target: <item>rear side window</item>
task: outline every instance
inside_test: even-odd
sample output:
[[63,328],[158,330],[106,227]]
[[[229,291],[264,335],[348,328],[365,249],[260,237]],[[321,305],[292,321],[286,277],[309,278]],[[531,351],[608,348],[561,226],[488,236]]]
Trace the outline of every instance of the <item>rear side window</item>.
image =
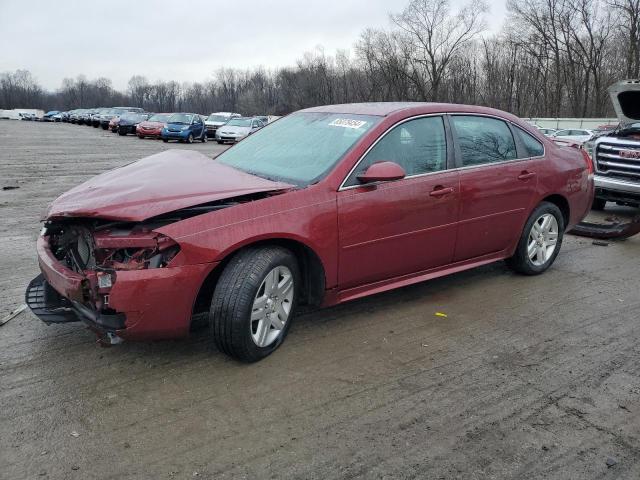
[[345,185],[358,185],[357,176],[363,173],[372,164],[383,161],[391,161],[400,165],[405,171],[407,176],[411,176],[440,171],[446,169],[447,148],[444,125],[442,117],[423,117],[405,122],[393,128],[371,149],[351,175]]
[[450,120],[458,143],[460,147],[462,166],[473,166],[493,163],[516,159],[517,155],[515,143],[508,125],[503,121],[488,117],[453,115]]
[[534,137],[528,133],[518,127],[515,127],[515,131],[520,141],[524,147],[526,157],[535,157],[544,155],[544,148],[542,143]]

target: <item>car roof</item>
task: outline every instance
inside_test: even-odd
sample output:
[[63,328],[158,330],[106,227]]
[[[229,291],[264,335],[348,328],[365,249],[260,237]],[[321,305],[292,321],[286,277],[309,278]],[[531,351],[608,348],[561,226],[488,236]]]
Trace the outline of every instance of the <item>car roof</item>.
[[492,114],[514,120],[519,120],[515,116],[503,111],[486,107],[458,104],[419,102],[374,102],[370,103],[358,103],[321,106],[300,110],[305,112],[351,114],[380,116],[387,116],[404,111],[410,111],[415,114],[440,113],[448,112],[463,113]]

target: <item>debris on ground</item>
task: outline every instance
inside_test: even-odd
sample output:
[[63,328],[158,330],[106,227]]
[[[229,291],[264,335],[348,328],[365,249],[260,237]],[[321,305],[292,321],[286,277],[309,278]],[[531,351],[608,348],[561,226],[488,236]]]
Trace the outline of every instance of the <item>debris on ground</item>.
[[608,459],[607,457],[606,464],[608,468],[610,468],[616,465],[618,462],[615,458],[611,457],[609,457]]
[[2,189],[4,191],[9,190],[13,190],[21,188],[18,186],[3,186]]
[[598,240],[596,240],[592,242],[593,245],[600,246],[609,246],[609,243],[604,241]]
[[640,215],[636,215],[632,220],[627,223],[621,223],[620,218],[608,218],[613,222],[608,224],[603,224],[587,222],[582,222],[575,226],[569,233],[575,235],[599,239],[603,240],[610,239],[625,239],[640,233]]
[[80,436],[80,435],[77,431],[73,431],[69,434],[72,436],[76,438]]
[[0,326],[4,325],[5,324],[17,316],[27,308],[27,304],[22,304],[11,312],[6,316],[0,320]]
[[440,312],[436,312],[435,315],[435,316],[444,318],[448,318],[448,315],[444,313]]

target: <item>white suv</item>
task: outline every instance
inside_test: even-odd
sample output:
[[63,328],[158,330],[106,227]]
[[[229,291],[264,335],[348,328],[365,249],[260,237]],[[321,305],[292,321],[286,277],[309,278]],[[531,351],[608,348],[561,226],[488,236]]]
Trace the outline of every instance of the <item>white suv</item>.
[[217,112],[209,115],[205,121],[205,126],[207,133],[207,137],[215,137],[215,134],[218,128],[226,123],[233,118],[240,117],[242,116],[238,113],[226,112]]

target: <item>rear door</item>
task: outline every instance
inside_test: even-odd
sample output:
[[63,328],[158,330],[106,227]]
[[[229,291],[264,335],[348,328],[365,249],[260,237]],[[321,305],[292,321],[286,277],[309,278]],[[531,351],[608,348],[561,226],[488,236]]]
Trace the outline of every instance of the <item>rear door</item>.
[[[451,263],[455,244],[459,194],[458,172],[447,168],[454,160],[448,144],[444,118],[440,116],[429,116],[409,120],[398,125],[386,133],[363,158],[346,180],[338,193],[339,265],[339,286],[344,289],[430,269]],[[381,161],[392,161],[402,166],[407,174],[405,179],[374,185],[361,185],[356,177],[372,164]]]
[[[539,163],[544,152],[542,145],[528,134],[500,119],[486,116],[462,115],[451,115],[450,120],[455,146],[457,164],[460,168],[460,207],[459,228],[453,261],[462,261],[496,253],[512,247],[519,238],[532,207],[537,185]],[[540,145],[539,151],[524,151],[521,134],[526,135]]]

